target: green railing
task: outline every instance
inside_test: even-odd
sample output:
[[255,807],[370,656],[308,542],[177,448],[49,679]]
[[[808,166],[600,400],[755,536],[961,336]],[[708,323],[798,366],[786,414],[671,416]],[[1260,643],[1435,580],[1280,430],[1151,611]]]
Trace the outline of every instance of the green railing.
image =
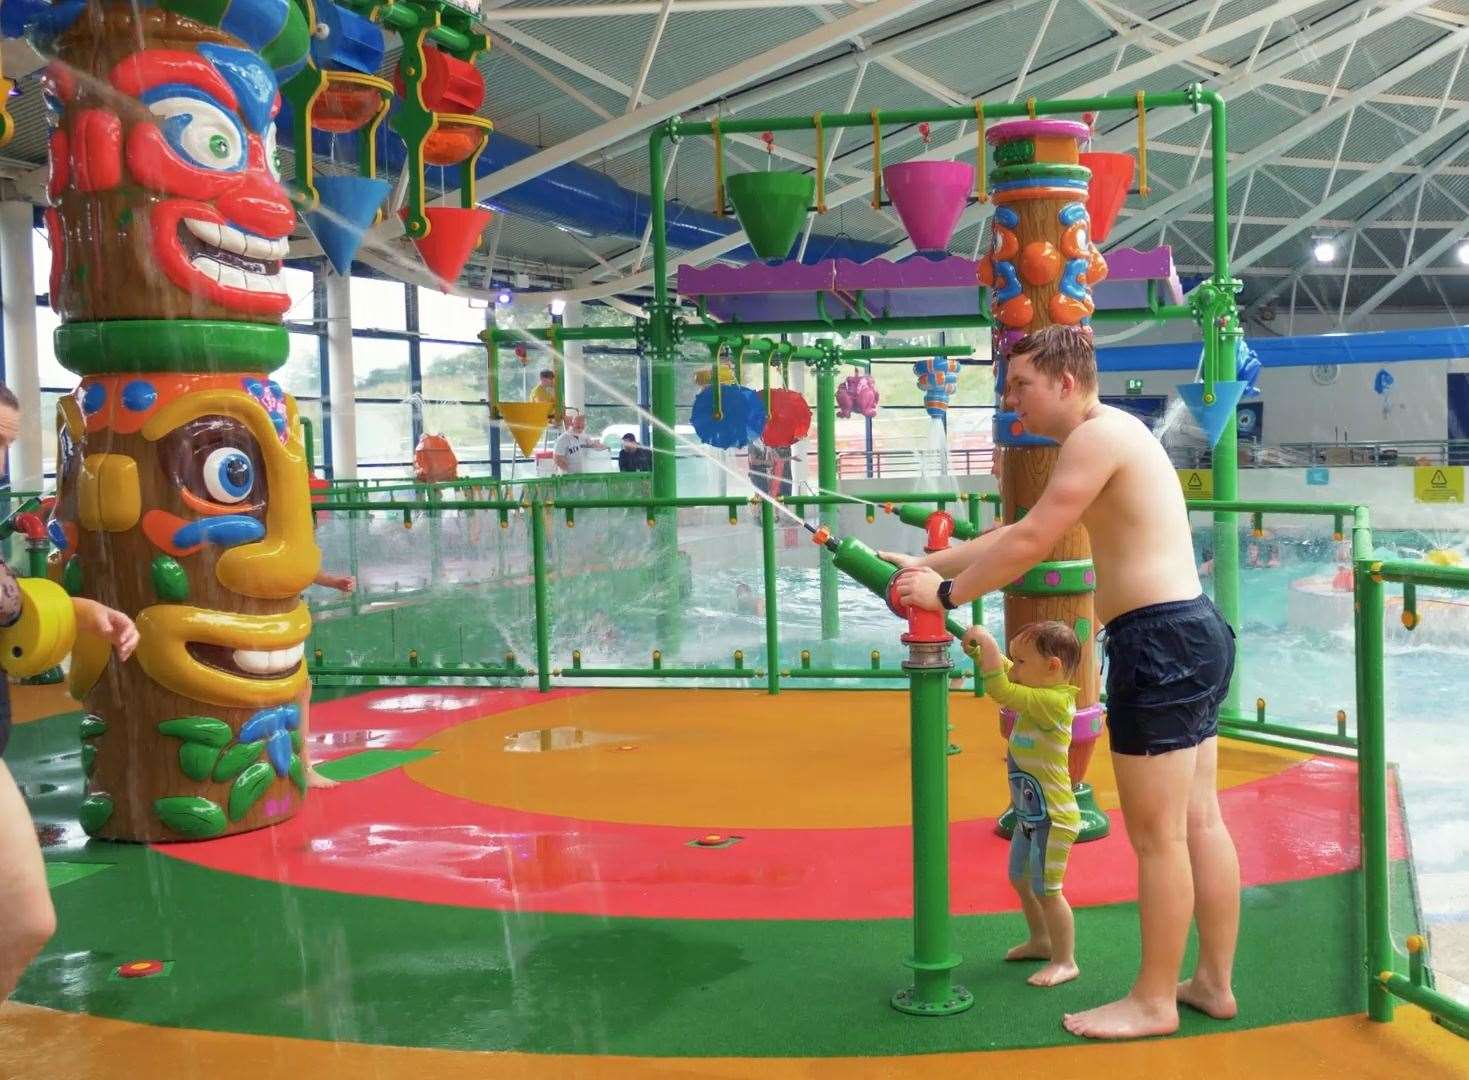
[[1410,958],[1408,975],[1393,971],[1393,946],[1390,919],[1389,815],[1387,782],[1384,645],[1385,583],[1400,583],[1404,590],[1404,615],[1414,614],[1414,590],[1421,585],[1469,591],[1469,568],[1447,567],[1412,561],[1373,561],[1369,552],[1359,555],[1355,568],[1356,607],[1355,624],[1359,739],[1358,762],[1362,841],[1362,865],[1366,906],[1366,969],[1368,977],[1368,1015],[1379,1022],[1393,1019],[1394,997],[1419,1005],[1460,1035],[1469,1034],[1469,1007],[1434,988],[1423,938],[1416,933],[1403,942]]

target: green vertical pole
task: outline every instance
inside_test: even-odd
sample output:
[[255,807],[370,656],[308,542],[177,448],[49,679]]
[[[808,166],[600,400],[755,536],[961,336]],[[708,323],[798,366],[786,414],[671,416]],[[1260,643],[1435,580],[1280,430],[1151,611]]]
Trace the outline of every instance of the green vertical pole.
[[1359,687],[1358,718],[1358,760],[1363,840],[1362,857],[1366,912],[1366,962],[1368,982],[1368,1016],[1375,1021],[1391,1021],[1395,1009],[1392,996],[1376,977],[1392,969],[1386,767],[1383,644],[1384,599],[1382,582],[1375,579],[1369,562],[1357,562],[1355,578]]
[[769,695],[779,694],[779,648],[776,577],[777,568],[774,507],[768,500],[761,499],[762,554],[765,607],[765,632],[766,640],[767,688]]
[[973,994],[952,982],[952,972],[962,959],[952,948],[950,909],[948,763],[948,677],[952,668],[946,643],[913,643],[903,666],[910,674],[910,712],[913,861],[913,955],[906,961],[914,972],[914,985],[895,993],[890,1003],[901,1012],[922,1015],[947,1015],[963,1011],[973,1005]]
[[[808,370],[814,368],[817,376],[818,460],[818,483],[822,495],[837,495],[839,486],[836,447],[835,375],[838,362],[835,348],[826,346],[820,359],[808,363]],[[839,578],[831,553],[823,548],[820,565],[820,585],[822,637],[828,641],[840,635],[839,603],[838,598]],[[835,532],[838,514],[836,506],[824,504],[820,510],[821,523]]]
[[538,501],[531,503],[529,509],[532,543],[534,614],[536,641],[538,687],[542,693],[550,690],[550,662],[546,567],[546,544],[545,525],[546,507]]
[[[968,519],[977,537],[982,532],[981,501],[977,494],[972,493],[967,496],[968,510]],[[984,684],[981,676],[979,659],[977,653],[971,660],[974,679],[973,694],[977,697],[984,696]],[[971,605],[971,624],[977,626],[983,625],[983,596],[977,596]]]
[[[650,407],[656,422],[653,427],[653,496],[661,499],[677,497],[676,446],[672,433],[676,420],[677,388],[675,374],[676,356],[671,304],[668,285],[666,229],[663,186],[663,140],[677,122],[671,120],[668,125],[657,127],[649,136],[649,151],[652,263],[654,297],[649,313]],[[661,511],[676,520],[676,510]]]
[[[1241,285],[1230,277],[1229,263],[1227,126],[1225,102],[1217,93],[1190,88],[1210,106],[1214,275],[1206,288],[1199,289],[1195,311],[1200,321],[1204,343],[1206,380],[1227,381],[1236,378],[1233,344],[1240,332],[1235,299]],[[1240,624],[1239,550],[1236,513],[1215,513],[1214,518],[1215,587],[1216,603],[1225,618],[1238,633]],[[1238,498],[1237,426],[1232,415],[1213,450],[1212,469],[1215,500],[1234,500]],[[1237,663],[1224,707],[1227,712],[1238,714],[1241,701],[1241,668]]]

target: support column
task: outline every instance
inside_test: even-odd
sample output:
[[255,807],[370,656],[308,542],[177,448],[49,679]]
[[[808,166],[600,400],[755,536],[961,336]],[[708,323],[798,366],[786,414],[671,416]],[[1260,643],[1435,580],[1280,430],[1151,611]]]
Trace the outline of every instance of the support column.
[[358,459],[356,425],[350,277],[331,273],[326,276],[329,393],[331,402],[331,444],[335,479],[355,479]]
[[[583,364],[583,343],[579,340],[571,340],[561,343],[563,359],[563,398],[565,407],[585,412],[586,392],[585,370]],[[578,302],[568,302],[561,317],[563,329],[582,327],[582,305]]]
[[[836,494],[838,487],[838,475],[836,445],[835,378],[839,360],[836,345],[829,344],[823,348],[821,358],[807,363],[816,371],[818,478],[819,489],[822,495]],[[838,598],[839,581],[832,554],[823,547],[821,556],[820,581],[822,636],[825,640],[835,639],[840,633],[839,603]],[[836,531],[838,511],[836,506],[822,505],[819,520],[832,532]]]
[[42,414],[39,383],[33,249],[33,207],[28,202],[6,201],[0,204],[0,292],[3,296],[5,380],[18,399],[20,410],[20,426],[17,438],[10,448],[9,469],[11,490],[39,492],[43,485]]

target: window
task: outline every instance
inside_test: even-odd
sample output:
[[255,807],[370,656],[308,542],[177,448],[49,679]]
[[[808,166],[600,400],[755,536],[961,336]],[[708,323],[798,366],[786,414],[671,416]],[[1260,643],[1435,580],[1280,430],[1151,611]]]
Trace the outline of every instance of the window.
[[406,309],[407,287],[400,283],[367,278],[353,277],[350,286],[350,297],[353,327],[357,329],[403,331],[407,329]]
[[274,372],[273,376],[287,392],[297,397],[318,398],[321,394],[320,336],[314,334],[290,333],[289,338],[289,353],[285,364]]
[[[419,345],[423,393],[428,401],[486,401],[488,382],[488,355],[484,344],[438,342],[424,340]],[[502,374],[502,387],[508,384]]]
[[486,309],[482,307],[471,307],[466,299],[423,288],[418,288],[418,329],[420,337],[470,342],[477,342],[479,333],[486,328]]
[[353,358],[356,393],[358,397],[404,399],[409,395],[409,344],[405,341],[353,336]]

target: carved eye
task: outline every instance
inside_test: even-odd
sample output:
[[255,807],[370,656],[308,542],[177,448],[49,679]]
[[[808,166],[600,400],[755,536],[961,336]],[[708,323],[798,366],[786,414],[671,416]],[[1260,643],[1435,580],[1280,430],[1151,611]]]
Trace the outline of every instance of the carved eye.
[[211,498],[220,503],[231,504],[243,501],[250,493],[254,485],[254,467],[248,455],[235,448],[223,447],[209,452],[202,470],[202,481]]
[[278,181],[282,178],[281,159],[281,154],[277,144],[277,129],[273,123],[265,133],[264,142],[264,154],[267,167],[274,178]]
[[148,107],[157,119],[166,138],[175,151],[192,164],[207,169],[219,171],[239,171],[245,167],[247,146],[243,130],[231,115],[217,106],[200,98],[186,95],[173,95],[149,102]]

